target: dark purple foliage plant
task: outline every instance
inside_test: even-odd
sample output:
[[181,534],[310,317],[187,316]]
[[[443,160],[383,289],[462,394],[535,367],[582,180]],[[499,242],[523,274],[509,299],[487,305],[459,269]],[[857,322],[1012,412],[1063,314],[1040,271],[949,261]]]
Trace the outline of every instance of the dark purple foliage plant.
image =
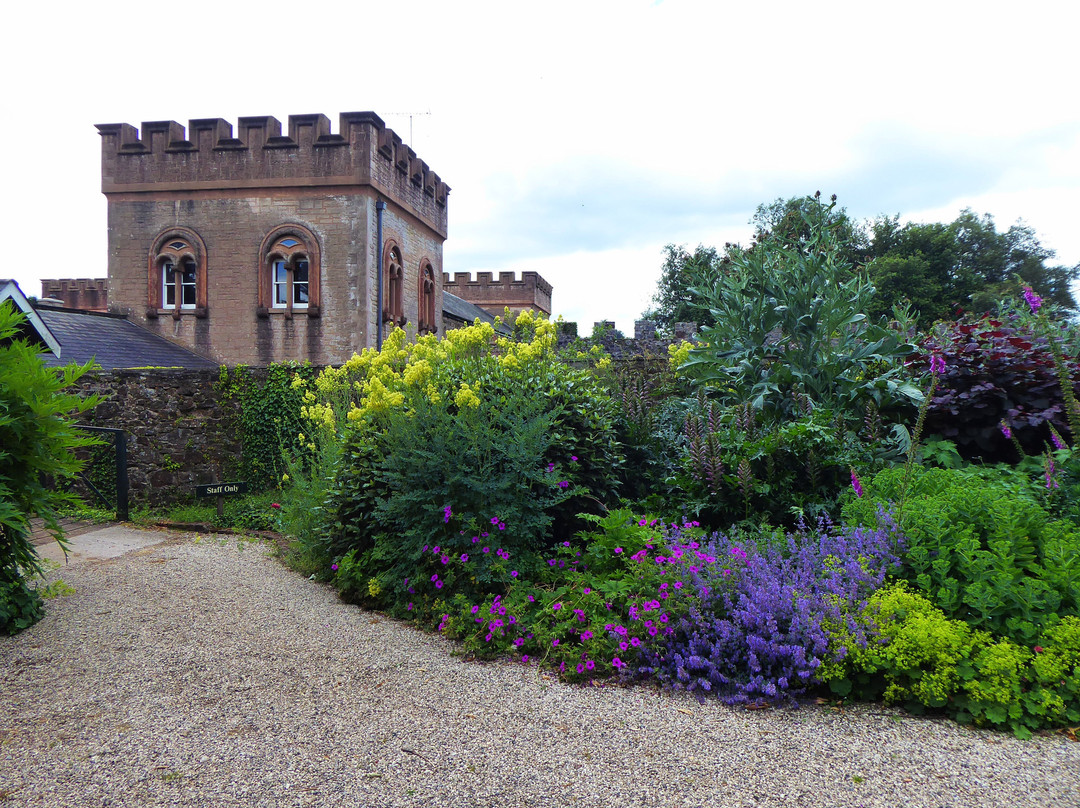
[[750,536],[715,534],[703,544],[700,563],[678,566],[679,579],[692,600],[685,615],[674,624],[663,645],[651,647],[643,656],[639,674],[656,676],[666,687],[716,695],[728,704],[790,701],[818,682],[815,673],[823,663],[839,661],[848,653],[844,643],[857,643],[863,648],[870,639],[857,618],[869,597],[898,566],[899,532],[890,515],[883,512],[877,528],[837,528],[823,521],[813,530],[802,525],[796,532],[768,537],[759,544]]
[[1075,362],[1064,360],[1059,372],[1048,338],[1025,318],[1000,319],[985,317],[979,320],[940,324],[924,342],[922,356],[939,355],[946,361],[927,412],[925,427],[927,434],[938,434],[953,442],[964,459],[1015,463],[1019,458],[1012,439],[1003,433],[1003,424],[1028,454],[1039,454],[1052,438],[1051,428],[1066,436],[1070,429],[1062,383],[1071,379],[1075,390],[1080,388],[1080,369]]

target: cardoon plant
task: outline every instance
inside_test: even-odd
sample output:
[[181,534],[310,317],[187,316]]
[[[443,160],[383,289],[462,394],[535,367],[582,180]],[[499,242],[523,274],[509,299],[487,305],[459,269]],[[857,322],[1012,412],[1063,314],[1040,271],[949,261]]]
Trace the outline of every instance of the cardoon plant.
[[878,528],[837,528],[822,522],[814,530],[804,527],[761,548],[737,535],[715,534],[705,547],[715,562],[679,569],[681,579],[694,598],[686,616],[677,621],[665,644],[645,653],[641,673],[655,675],[663,684],[678,689],[713,693],[730,704],[792,699],[817,682],[815,673],[823,663],[842,660],[848,649],[834,638],[867,646],[866,628],[856,619],[870,594],[884,583],[886,575],[900,564],[897,554],[900,537],[891,515],[882,512]]

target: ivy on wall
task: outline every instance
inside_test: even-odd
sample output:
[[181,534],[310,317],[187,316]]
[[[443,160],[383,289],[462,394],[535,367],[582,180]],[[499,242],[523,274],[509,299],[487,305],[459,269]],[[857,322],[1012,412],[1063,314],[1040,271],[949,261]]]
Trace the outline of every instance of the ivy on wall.
[[276,363],[257,373],[245,366],[238,366],[232,371],[222,366],[217,384],[224,405],[230,406],[234,420],[234,427],[241,440],[243,449],[235,473],[257,490],[278,486],[286,469],[284,456],[298,454],[301,450],[300,435],[304,434],[305,424],[300,415],[302,391],[292,383],[298,377],[311,381],[318,371],[308,363]]

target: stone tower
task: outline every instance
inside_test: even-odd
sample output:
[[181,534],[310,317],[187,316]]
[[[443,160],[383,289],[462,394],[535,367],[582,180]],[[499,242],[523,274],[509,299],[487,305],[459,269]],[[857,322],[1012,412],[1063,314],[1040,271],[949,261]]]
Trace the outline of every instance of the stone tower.
[[[287,135],[274,117],[240,117],[235,138],[230,124],[221,118],[190,120],[187,129],[173,121],[144,123],[140,132],[127,123],[98,125],[102,140],[102,189],[108,204],[108,307],[187,348],[224,364],[264,365],[285,360],[308,360],[316,364],[337,364],[376,341],[377,266],[384,265],[383,311],[387,332],[395,322],[413,333],[442,332],[442,258],[447,229],[447,185],[373,112],[342,113],[337,135],[332,133],[329,118],[320,114],[289,116]],[[380,255],[377,232],[381,216],[383,243]]]

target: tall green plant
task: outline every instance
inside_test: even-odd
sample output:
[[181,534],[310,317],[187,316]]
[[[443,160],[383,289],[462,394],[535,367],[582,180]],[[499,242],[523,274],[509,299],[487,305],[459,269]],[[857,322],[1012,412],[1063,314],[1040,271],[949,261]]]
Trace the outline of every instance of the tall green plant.
[[870,323],[866,315],[875,289],[845,258],[844,243],[829,212],[835,204],[826,205],[813,196],[798,211],[806,224],[797,242],[767,239],[751,250],[736,252],[721,271],[700,275],[692,293],[712,312],[716,323],[701,329],[701,344],[693,350],[683,368],[695,383],[708,389],[711,396],[726,404],[750,403],[772,419],[785,419],[795,414],[797,393],[807,396],[815,404],[858,418],[869,400],[883,413],[921,402],[921,391],[905,377],[901,360],[912,351],[897,332]]
[[0,634],[13,633],[35,622],[41,614],[40,597],[27,586],[27,577],[42,574],[39,558],[29,539],[31,517],[40,517],[53,537],[67,549],[57,515],[58,506],[75,501],[73,495],[64,492],[58,484],[73,477],[81,467],[74,450],[95,444],[96,440],[78,432],[67,416],[94,408],[101,399],[64,392],[92,367],[92,362],[82,366],[70,365],[59,371],[46,367],[40,355],[41,350],[19,337],[19,328],[25,318],[7,302],[0,304]]

